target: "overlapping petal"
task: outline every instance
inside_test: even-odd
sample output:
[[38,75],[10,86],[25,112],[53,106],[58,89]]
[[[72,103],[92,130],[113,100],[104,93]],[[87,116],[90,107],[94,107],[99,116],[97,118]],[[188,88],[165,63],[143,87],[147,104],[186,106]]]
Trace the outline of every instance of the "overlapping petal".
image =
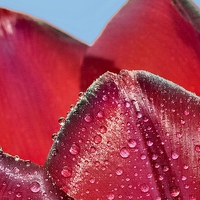
[[100,78],[88,89],[85,95],[69,115],[64,126],[62,128],[59,135],[55,141],[48,158],[46,166],[56,183],[72,197],[76,199],[161,199],[200,199],[200,181],[199,166],[200,138],[200,98],[178,86],[155,75],[142,71],[122,71],[119,75],[107,73]]
[[198,18],[199,9],[195,8],[190,0],[130,0],[116,15],[107,26],[100,37],[88,51],[85,59],[85,63],[82,68],[83,72],[88,68],[94,66],[94,70],[98,67],[93,64],[95,59],[109,60],[115,68],[120,69],[140,70],[141,69],[146,70],[159,75],[180,85],[187,89],[200,95],[199,83],[200,75],[199,71],[200,69],[200,38],[197,29],[199,29]]
[[57,121],[60,116],[65,115],[69,108],[70,104],[75,103],[79,92],[80,66],[87,46],[49,26],[39,21],[34,20],[27,16],[15,13],[1,8],[0,13],[0,83],[1,87],[0,92],[1,97],[0,101],[1,109],[0,115],[1,127],[1,144],[6,152],[18,155],[24,159],[30,159],[39,164],[43,164],[49,149],[52,143],[51,135],[59,129],[59,125]]

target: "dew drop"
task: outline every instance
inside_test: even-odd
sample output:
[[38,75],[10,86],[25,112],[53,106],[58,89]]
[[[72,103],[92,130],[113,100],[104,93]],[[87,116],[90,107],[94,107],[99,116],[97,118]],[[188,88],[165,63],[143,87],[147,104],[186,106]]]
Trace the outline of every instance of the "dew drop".
[[171,154],[172,158],[172,159],[176,160],[174,159],[178,159],[179,156],[176,152],[172,152],[172,156]]
[[93,145],[91,148],[90,146],[90,151],[91,153],[95,153],[96,151],[96,149]]
[[120,156],[123,158],[128,158],[130,156],[130,152],[126,147],[122,147],[124,148],[121,148],[120,152]]
[[100,129],[101,134],[102,133],[106,133],[107,129],[105,126],[101,126]]
[[22,196],[22,194],[18,192],[16,195],[17,198],[21,198]]
[[52,140],[56,140],[56,139],[58,135],[58,133],[53,133],[52,136]]
[[96,135],[94,138],[94,142],[97,144],[98,144],[102,141],[102,137],[100,135]]
[[185,124],[185,120],[181,119],[180,122],[183,126]]
[[66,178],[70,177],[72,175],[72,171],[66,166],[65,165],[62,171],[61,170],[61,175]]
[[148,185],[144,183],[145,184],[141,184],[140,186],[140,190],[145,193],[149,191],[149,189],[150,189]]
[[185,110],[184,113],[186,116],[189,115],[189,111],[187,110]]
[[121,175],[123,174],[123,169],[119,167],[116,169],[116,175],[120,176]]
[[84,96],[84,92],[79,92],[78,96],[80,99]]
[[88,181],[92,184],[96,183],[95,182],[95,178],[92,178]]
[[104,115],[103,111],[99,111],[97,114],[98,119],[99,118],[103,118],[104,116]]
[[176,134],[177,138],[182,138],[183,136],[184,135],[180,132],[177,132]]
[[125,106],[126,108],[130,108],[131,105],[130,102],[125,102]]
[[134,148],[137,144],[137,142],[133,139],[129,139],[128,141],[128,145],[130,148]]
[[20,159],[21,158],[17,155],[15,155],[14,159],[16,160],[14,161],[19,161]]
[[37,182],[32,182],[31,187],[30,188],[33,193],[36,193],[40,191],[40,184]]
[[153,145],[153,142],[151,140],[147,140],[146,144],[147,142],[147,146],[149,146],[149,147]]
[[113,200],[115,197],[116,196],[112,193],[111,193],[107,195],[107,199],[109,200]]
[[104,101],[108,101],[108,96],[107,95],[103,95],[102,100]]
[[172,197],[177,197],[180,193],[180,191],[178,187],[177,186],[173,186],[171,187],[170,188],[170,193]]
[[146,155],[145,154],[141,154],[141,157],[140,155],[141,160],[145,160],[146,159]]
[[189,198],[189,200],[197,200],[197,199],[194,195],[190,195]]
[[152,156],[152,160],[157,160],[158,156],[157,154],[153,154]]
[[56,149],[52,149],[51,154],[52,156],[56,156],[57,154],[57,150]]
[[200,145],[196,145],[195,147],[195,151],[198,152],[200,152]]
[[142,118],[142,114],[139,112],[138,111],[136,115],[138,119]]
[[59,125],[62,126],[63,126],[65,122],[65,118],[64,117],[60,117],[58,120]]
[[91,115],[87,114],[84,119],[85,121],[89,123],[90,121],[91,123],[92,119]]
[[78,145],[74,144],[72,144],[71,149],[70,147],[69,152],[73,155],[77,155],[80,151],[80,147]]

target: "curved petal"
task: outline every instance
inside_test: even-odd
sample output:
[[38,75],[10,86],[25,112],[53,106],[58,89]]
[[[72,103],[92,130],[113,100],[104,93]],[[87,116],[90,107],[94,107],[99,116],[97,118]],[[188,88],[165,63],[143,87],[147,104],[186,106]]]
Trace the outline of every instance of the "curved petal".
[[[129,0],[127,4],[120,10],[107,26],[100,37],[88,51],[85,62],[87,63],[87,66],[83,64],[82,69],[82,74],[88,67],[92,67],[95,58],[99,58],[109,60],[116,69],[132,69],[146,70],[159,75],[180,85],[200,95],[199,81],[200,77],[200,37],[198,31],[199,10],[192,5],[191,1],[187,0]],[[184,9],[184,18],[182,15]],[[192,22],[193,26],[189,23]]]
[[75,103],[78,96],[79,90],[80,66],[87,46],[81,43],[40,21],[37,21],[27,16],[13,12],[4,9],[0,9],[0,83],[1,87],[0,92],[1,97],[0,101],[1,109],[0,116],[2,137],[0,143],[3,147],[5,152],[12,154],[17,154],[24,159],[30,159],[39,164],[43,163],[50,147],[52,143],[51,136],[54,132],[58,130],[59,126],[57,121],[60,116],[65,115],[71,103]]
[[24,161],[19,159],[19,157],[13,157],[9,155],[4,153],[0,149],[0,199],[4,200],[29,199],[48,200],[50,199],[59,200],[63,199],[68,200],[73,200],[69,197],[56,186],[52,182],[51,178],[43,168],[38,166],[34,164],[29,161]]
[[164,199],[200,199],[200,173],[199,157],[200,147],[200,98],[178,86],[155,75],[142,71],[123,71],[118,75],[107,73],[101,77],[90,87],[77,105],[69,115],[57,138],[52,148],[46,163],[47,168],[57,184],[71,196],[76,199]]

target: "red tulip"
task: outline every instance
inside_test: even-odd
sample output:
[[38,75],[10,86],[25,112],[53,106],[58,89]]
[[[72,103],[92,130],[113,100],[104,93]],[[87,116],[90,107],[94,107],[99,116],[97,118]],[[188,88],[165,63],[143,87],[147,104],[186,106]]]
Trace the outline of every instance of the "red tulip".
[[[0,197],[4,199],[70,199],[64,192],[77,199],[200,199],[199,160],[199,98],[174,84],[149,73],[141,71],[124,71],[119,75],[109,73],[105,74],[90,87],[77,105],[71,111],[55,139],[47,159],[43,167],[13,157],[1,152],[0,157],[1,174],[0,185]],[[90,48],[83,44],[43,23],[34,20],[29,17],[2,9],[0,11],[0,58],[2,106],[1,117],[2,136],[1,143],[5,152],[18,155],[24,159],[29,159],[42,166],[51,145],[51,134],[58,130],[57,118],[65,115],[71,104],[75,104],[79,91],[84,91],[98,76],[107,71],[118,72],[122,69],[144,69],[164,77],[175,82],[200,95],[198,69],[200,65],[199,55],[200,49],[198,18],[198,10],[188,1],[176,0],[172,2],[168,0],[135,0],[128,2],[110,22],[101,36]]]

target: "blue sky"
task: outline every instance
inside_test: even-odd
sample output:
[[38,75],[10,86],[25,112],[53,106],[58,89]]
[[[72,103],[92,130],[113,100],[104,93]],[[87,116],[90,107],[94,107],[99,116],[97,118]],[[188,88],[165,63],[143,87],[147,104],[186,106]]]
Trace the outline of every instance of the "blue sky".
[[[64,0],[62,1],[48,0],[0,0],[0,6],[28,13],[36,17],[41,18],[55,25],[61,29],[76,37],[77,38],[82,40],[87,43],[91,44],[100,33],[108,21],[121,6],[126,3],[126,0],[108,0],[104,1],[100,0]],[[194,0],[194,1],[200,8],[200,0]]]

